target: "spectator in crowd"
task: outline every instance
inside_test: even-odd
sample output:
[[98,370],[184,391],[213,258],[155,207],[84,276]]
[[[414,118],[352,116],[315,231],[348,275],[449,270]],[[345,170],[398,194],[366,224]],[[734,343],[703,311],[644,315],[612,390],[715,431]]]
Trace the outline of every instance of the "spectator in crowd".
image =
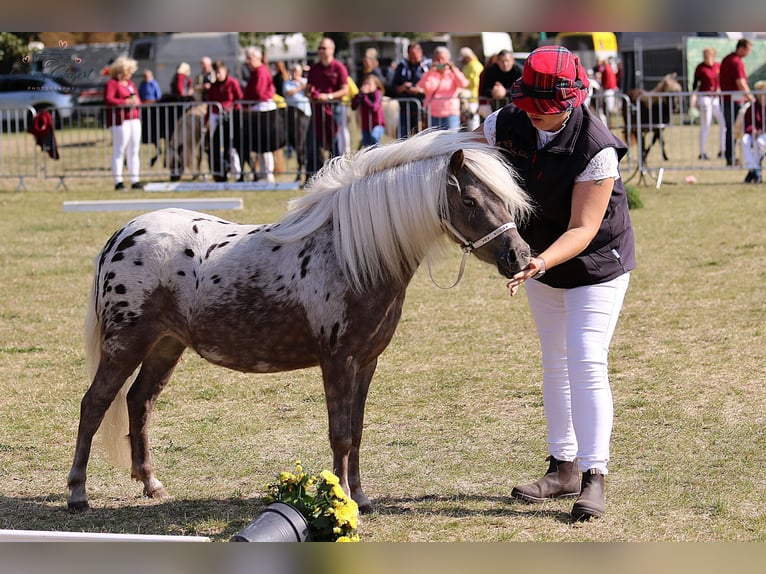
[[699,108],[700,118],[699,145],[699,159],[707,160],[707,144],[709,129],[714,116],[719,125],[719,152],[718,157],[723,157],[726,145],[726,138],[727,130],[721,109],[720,97],[720,64],[715,60],[716,50],[712,47],[703,48],[703,61],[696,66],[692,87],[691,106]]
[[380,67],[379,62],[377,49],[370,47],[365,52],[362,62],[362,72],[358,79],[358,83],[360,86],[364,79],[368,74],[373,74],[379,78],[384,87],[384,93],[390,79],[384,74]]
[[[725,56],[721,63],[719,76],[721,89],[723,93],[723,112],[726,129],[725,152],[726,164],[731,167],[734,163],[734,150],[733,141],[734,137],[733,124],[741,106],[743,99],[752,103],[756,100],[749,88],[747,76],[743,60],[751,52],[752,42],[745,37],[737,41],[735,51]],[[745,92],[743,96],[727,93],[735,91]]]
[[171,97],[176,101],[189,101],[193,99],[194,93],[194,83],[191,77],[191,69],[189,64],[185,62],[181,62],[178,66],[174,75],[171,81],[170,90]]
[[766,152],[766,93],[762,93],[766,88],[766,80],[761,80],[754,83],[754,89],[758,94],[755,103],[751,104],[750,108],[744,111],[743,128],[744,133],[741,142],[744,163],[748,171],[744,183],[762,183],[761,162]]
[[518,227],[534,254],[526,268],[512,277],[508,285],[512,297],[523,284],[541,344],[543,371],[542,394],[547,430],[549,468],[542,479],[513,488],[511,496],[528,502],[541,502],[552,498],[577,497],[571,512],[575,521],[601,517],[605,511],[604,481],[610,456],[610,441],[613,423],[613,405],[608,373],[608,350],[635,262],[634,236],[624,186],[619,173],[619,160],[627,154],[627,148],[583,103],[587,95],[588,81],[585,70],[577,57],[561,46],[543,46],[533,51],[526,60],[522,77],[511,87],[512,103],[489,116],[480,129],[488,142],[503,149],[537,207],[536,213]]
[[307,83],[303,75],[303,65],[296,63],[290,67],[290,77],[285,80],[283,85],[284,95],[288,107],[287,111],[288,121],[288,133],[293,137],[287,138],[294,143],[297,161],[297,168],[296,181],[300,180],[302,170],[306,164],[306,138],[312,111],[311,102],[305,92]]
[[443,129],[456,129],[460,127],[460,105],[459,92],[469,84],[459,67],[452,63],[449,49],[443,45],[435,48],[431,67],[421,78],[415,86],[424,90],[424,107],[428,113],[429,127],[439,127]]
[[494,63],[485,68],[480,82],[479,93],[480,100],[486,101],[491,107],[493,111],[498,109],[506,104],[510,96],[510,91],[513,84],[522,74],[522,68],[516,62],[512,51],[504,49],[497,53]]
[[287,105],[297,108],[306,116],[311,116],[312,111],[311,106],[311,102],[305,91],[307,85],[307,81],[303,76],[304,69],[300,63],[296,63],[290,66],[289,77],[285,80],[283,85],[284,95]]
[[[213,150],[210,154],[210,165],[215,181],[222,182],[227,180],[227,175],[230,170],[237,179],[241,176],[241,164],[238,152],[231,142],[231,114],[239,105],[238,101],[243,99],[243,93],[239,81],[229,75],[227,65],[221,61],[216,61],[213,66],[216,76],[216,80],[211,86],[208,92],[208,101],[218,103],[220,107],[216,105],[209,106],[207,120],[207,130],[211,137]],[[220,136],[217,132],[218,128],[223,130]],[[223,142],[224,149],[219,148]]]
[[[257,112],[266,112],[275,111],[277,107],[274,97],[276,92],[272,76],[269,67],[263,62],[263,53],[260,47],[250,46],[245,51],[245,59],[251,73],[244,91],[244,100],[252,102],[250,109]],[[271,183],[275,182],[274,170],[275,164],[273,152],[257,152],[259,177],[265,176],[266,181]]]
[[208,101],[208,93],[212,84],[216,79],[215,71],[213,69],[213,63],[210,57],[205,56],[200,59],[200,72],[197,76],[196,81],[196,94],[199,101]]
[[615,108],[615,98],[618,88],[618,83],[616,65],[612,58],[598,60],[596,71],[596,79],[600,87],[601,93],[603,95],[605,116],[607,119],[607,125],[610,126],[610,120]]
[[318,61],[311,66],[308,73],[306,91],[312,101],[312,120],[307,138],[307,180],[315,174],[324,162],[324,149],[332,156],[336,152],[334,145],[336,140],[338,124],[336,118],[335,106],[342,106],[340,101],[349,91],[348,76],[348,71],[345,65],[334,57],[335,47],[334,41],[328,37],[323,37],[318,47]]
[[280,60],[273,63],[274,72],[272,76],[274,86],[276,94],[284,98],[285,97],[284,88],[284,82],[290,78],[290,74],[288,70],[285,62]]
[[123,179],[123,165],[126,161],[132,189],[144,189],[139,177],[140,171],[140,160],[139,153],[141,141],[141,125],[139,109],[141,101],[138,91],[131,78],[137,69],[137,62],[133,59],[125,57],[117,57],[109,68],[109,79],[105,85],[104,98],[107,125],[110,129],[112,140],[112,149],[111,169],[115,184],[115,190],[125,190]]
[[385,120],[382,105],[384,86],[379,76],[371,73],[363,78],[359,91],[352,99],[352,109],[360,111],[362,135],[362,146],[372,146],[380,143],[385,130]]
[[154,77],[153,72],[147,68],[143,73],[143,79],[138,88],[138,92],[142,103],[147,103],[156,102],[160,100],[162,96],[160,85]]
[[421,45],[417,41],[408,45],[407,59],[397,64],[392,82],[392,91],[399,100],[400,112],[400,118],[399,137],[405,137],[420,130],[422,103],[424,99],[424,90],[416,85],[428,69],[423,60],[423,53]]
[[334,154],[341,155],[345,153],[351,149],[351,137],[349,123],[349,118],[352,98],[359,93],[359,88],[350,73],[347,78],[348,91],[341,99],[340,105],[336,105],[334,109],[334,116],[337,126]]
[[466,124],[466,130],[473,131],[478,127],[480,122],[478,113],[479,103],[478,97],[480,80],[484,67],[470,47],[462,47],[460,52],[463,74],[468,82],[466,87],[467,95],[466,102],[468,118]]

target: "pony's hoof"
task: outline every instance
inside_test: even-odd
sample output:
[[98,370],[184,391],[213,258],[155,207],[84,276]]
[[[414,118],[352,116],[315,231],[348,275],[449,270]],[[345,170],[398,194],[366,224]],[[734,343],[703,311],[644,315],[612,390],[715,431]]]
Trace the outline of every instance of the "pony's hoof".
[[144,488],[144,495],[149,498],[156,499],[165,499],[170,498],[169,494],[163,486],[161,486],[151,490]]
[[373,512],[373,506],[369,498],[363,493],[357,495],[352,497],[357,504],[360,514],[368,514]]
[[180,175],[171,175],[170,177],[170,181],[173,182],[175,182],[180,181],[181,177]]
[[87,500],[82,500],[80,501],[68,501],[67,505],[69,512],[81,512],[88,511],[90,508],[89,504]]

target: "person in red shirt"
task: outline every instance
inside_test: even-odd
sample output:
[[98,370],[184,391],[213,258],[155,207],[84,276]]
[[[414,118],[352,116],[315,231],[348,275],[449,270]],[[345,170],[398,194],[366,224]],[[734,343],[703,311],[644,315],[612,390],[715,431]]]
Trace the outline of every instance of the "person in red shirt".
[[336,115],[343,112],[341,99],[348,94],[348,71],[345,65],[334,57],[335,47],[334,41],[328,37],[324,37],[320,42],[318,50],[319,61],[311,66],[308,74],[306,92],[312,100],[312,121],[307,139],[308,153],[306,170],[307,180],[318,171],[324,159],[323,148],[332,156],[338,123]]
[[[240,84],[236,79],[229,76],[227,67],[222,61],[216,61],[213,66],[216,76],[216,80],[211,86],[208,92],[208,101],[216,102],[221,106],[210,106],[208,112],[208,132],[211,142],[210,165],[215,181],[226,181],[228,171],[231,170],[237,179],[241,174],[241,162],[236,148],[231,145],[231,133],[229,125],[230,113],[239,106],[238,101],[243,99],[243,94]],[[216,133],[217,128],[222,125],[224,130],[222,136]],[[221,141],[224,145],[221,151]]]
[[[250,71],[250,75],[244,91],[244,100],[251,103],[249,109],[258,112],[272,112],[278,109],[274,97],[276,92],[272,75],[269,68],[264,62],[262,49],[253,45],[245,49],[245,59]],[[275,182],[274,169],[275,171],[275,162],[273,152],[257,153],[259,170],[259,177],[264,175],[267,182]],[[274,114],[264,116],[264,118],[273,118]]]
[[716,51],[713,47],[708,47],[703,50],[703,60],[695,69],[692,89],[695,93],[691,96],[691,105],[698,107],[700,114],[699,146],[700,150],[699,159],[708,160],[706,151],[709,128],[714,116],[720,127],[719,138],[720,145],[718,157],[723,157],[726,144],[726,126],[720,106],[720,63],[715,61]]
[[181,62],[178,66],[176,72],[171,80],[170,91],[170,95],[177,101],[192,101],[194,94],[194,84],[191,75],[191,69],[189,64],[185,62]]
[[123,180],[123,165],[126,159],[132,189],[144,189],[139,180],[140,164],[141,125],[139,108],[141,102],[137,87],[131,79],[137,68],[137,62],[131,58],[119,57],[109,67],[110,78],[105,85],[104,98],[106,108],[106,122],[111,132],[113,150],[111,168],[115,183],[115,190],[121,190],[125,188]]
[[602,91],[606,116],[608,125],[615,106],[615,97],[618,87],[618,81],[614,63],[611,59],[606,59],[599,62],[597,69],[597,73],[596,77]]
[[746,70],[742,59],[751,53],[752,42],[744,37],[737,41],[735,51],[729,54],[722,60],[719,75],[721,92],[723,92],[724,116],[727,132],[725,151],[726,162],[728,166],[733,165],[734,153],[733,137],[734,137],[732,126],[741,106],[740,96],[728,92],[743,91],[745,100],[752,102],[756,101],[749,89]]
[[766,80],[761,80],[754,83],[754,89],[758,92],[757,100],[744,112],[743,127],[744,133],[741,140],[744,164],[748,171],[744,183],[762,183],[761,164],[763,158],[766,153]]

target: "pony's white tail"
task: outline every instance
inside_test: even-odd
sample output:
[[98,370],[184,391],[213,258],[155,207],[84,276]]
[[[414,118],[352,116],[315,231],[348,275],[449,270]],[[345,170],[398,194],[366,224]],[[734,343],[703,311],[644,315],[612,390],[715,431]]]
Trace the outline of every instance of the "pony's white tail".
[[[114,465],[129,468],[131,464],[131,451],[128,436],[129,428],[128,424],[127,395],[129,389],[133,382],[132,376],[123,386],[113,401],[106,413],[98,432],[100,441],[110,460]],[[96,310],[96,297],[97,281],[93,282],[85,324],[86,369],[90,384],[92,384],[100,362],[102,339],[102,325]]]

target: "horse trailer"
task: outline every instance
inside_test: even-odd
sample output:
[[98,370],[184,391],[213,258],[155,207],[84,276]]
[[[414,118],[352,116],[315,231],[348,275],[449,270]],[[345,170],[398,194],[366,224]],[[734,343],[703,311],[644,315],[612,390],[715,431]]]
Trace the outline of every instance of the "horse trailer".
[[238,32],[205,32],[203,33],[179,33],[161,34],[139,38],[132,41],[130,45],[130,57],[137,61],[138,68],[133,81],[139,82],[145,69],[151,69],[164,94],[168,92],[174,75],[179,64],[186,61],[191,67],[193,75],[198,74],[200,58],[208,56],[214,61],[221,60],[227,65],[230,76],[240,79],[244,62],[244,51],[240,44]]

